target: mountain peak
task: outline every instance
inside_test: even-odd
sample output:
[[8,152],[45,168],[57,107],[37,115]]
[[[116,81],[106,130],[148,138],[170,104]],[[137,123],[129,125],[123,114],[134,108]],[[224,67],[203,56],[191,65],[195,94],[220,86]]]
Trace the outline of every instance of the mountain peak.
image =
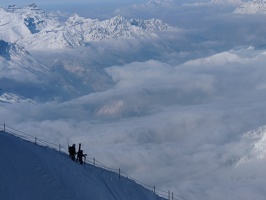
[[34,2],[33,4],[31,4],[25,7],[18,7],[14,4],[15,5],[9,5],[7,9],[5,10],[8,12],[14,13],[27,14],[29,15],[34,13],[37,14],[44,14],[46,13],[39,8],[38,7]]
[[[30,49],[56,49],[68,47],[75,47],[84,46],[86,42],[94,41],[98,41],[112,39],[126,39],[149,38],[157,37],[156,31],[162,31],[170,27],[158,20],[153,19],[151,20],[143,20],[139,19],[129,20],[120,15],[101,21],[97,19],[83,18],[76,14],[71,15],[66,22],[63,22],[54,17],[48,16],[45,12],[38,8],[36,4],[32,4],[23,8],[19,8],[14,5],[9,6],[5,11],[0,13],[0,18],[3,19],[0,28],[0,39],[13,43],[15,42]],[[6,32],[7,29],[11,31]]]
[[11,12],[13,12],[21,8],[17,7],[14,3],[13,5],[9,5],[7,9],[6,10],[6,11]]
[[120,15],[118,15],[112,18],[111,19],[121,22],[121,21],[125,21],[126,19],[126,18]]
[[34,3],[31,4],[24,8],[26,9],[30,9],[28,10],[34,11],[38,13],[39,12],[40,13],[44,13],[44,11],[43,11]]
[[238,14],[266,14],[266,0],[255,0],[251,1],[245,2],[242,4],[237,8],[235,10],[233,13]]
[[36,8],[37,8],[37,5],[34,3],[31,4],[27,7]]
[[169,6],[173,4],[173,0],[151,0],[146,3],[148,6]]

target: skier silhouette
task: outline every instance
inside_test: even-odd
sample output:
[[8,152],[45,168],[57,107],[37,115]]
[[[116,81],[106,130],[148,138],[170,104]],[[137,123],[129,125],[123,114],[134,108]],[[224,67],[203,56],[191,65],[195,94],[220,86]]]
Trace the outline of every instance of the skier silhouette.
[[68,147],[69,153],[70,156],[73,161],[75,161],[75,156],[77,153],[76,152],[76,148],[74,143],[73,145]]
[[83,150],[81,150],[81,143],[79,143],[79,149],[77,154],[77,158],[80,163],[81,164],[85,163],[83,161],[83,156],[86,160],[86,156],[88,155],[84,154],[83,155]]

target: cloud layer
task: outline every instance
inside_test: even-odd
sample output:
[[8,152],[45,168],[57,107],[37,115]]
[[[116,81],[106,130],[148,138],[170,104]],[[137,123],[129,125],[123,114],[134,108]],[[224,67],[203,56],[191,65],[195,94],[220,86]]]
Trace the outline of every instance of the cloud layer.
[[[113,87],[105,91],[92,93],[63,103],[48,103],[36,105],[1,105],[0,111],[2,116],[18,129],[55,142],[66,144],[66,138],[75,143],[82,142],[84,150],[91,157],[95,157],[113,167],[120,167],[132,176],[149,184],[154,184],[162,188],[168,188],[191,199],[197,198],[210,199],[219,197],[228,199],[252,197],[262,200],[264,193],[257,190],[262,189],[260,184],[265,183],[265,174],[262,169],[258,168],[258,164],[263,165],[265,161],[259,160],[234,168],[235,162],[244,155],[249,143],[242,143],[241,137],[244,132],[265,124],[266,111],[265,104],[265,69],[263,64],[266,60],[265,52],[247,48],[236,51],[232,50],[208,57],[189,61],[175,66],[153,60],[138,62],[106,68],[106,73],[110,76],[114,83]],[[243,191],[243,187],[250,188]]]
[[[161,33],[162,38],[146,41],[113,41],[97,43],[90,43],[87,47],[61,52],[31,52],[35,58],[54,69],[60,65],[93,87],[93,91],[80,88],[79,94],[59,101],[51,101],[34,105],[0,104],[0,120],[20,130],[55,143],[67,144],[67,137],[71,143],[82,143],[85,152],[108,166],[121,169],[142,182],[167,190],[190,199],[265,199],[264,187],[266,179],[264,158],[257,159],[255,153],[249,153],[249,149],[256,141],[242,136],[245,132],[265,125],[266,114],[265,99],[266,80],[265,71],[266,54],[264,47],[264,23],[262,19],[257,22],[258,28],[254,34],[252,22],[256,21],[257,17],[252,17],[243,25],[245,18],[232,16],[233,22],[228,23],[230,17],[222,15],[213,19],[204,16],[204,24],[195,26],[187,24],[176,31]],[[239,160],[251,154],[251,161],[238,165]],[[235,30],[239,31],[237,35],[233,34]]]

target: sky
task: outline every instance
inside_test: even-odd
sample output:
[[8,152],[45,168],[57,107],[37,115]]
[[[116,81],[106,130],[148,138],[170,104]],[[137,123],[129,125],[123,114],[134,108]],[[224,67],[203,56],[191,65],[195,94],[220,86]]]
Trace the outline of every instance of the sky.
[[53,0],[44,1],[38,0],[34,1],[30,0],[20,1],[7,1],[3,0],[5,1],[1,1],[1,7],[8,7],[8,5],[26,6],[32,4],[33,2],[38,6],[39,6],[44,10],[48,12],[51,11],[56,11],[61,10],[59,11],[70,13],[68,14],[79,13],[81,16],[101,18],[102,13],[103,14],[107,14],[114,11],[116,7],[132,5],[130,4],[135,3],[143,2],[143,0],[130,0],[126,1],[118,0],[110,0],[112,1],[106,0],[72,0],[57,0],[53,1]]
[[[30,52],[35,59],[50,67],[57,67],[56,63],[61,61],[66,67],[77,73],[81,80],[88,81],[95,90],[91,93],[80,88],[81,95],[74,95],[70,98],[60,98],[35,104],[0,104],[1,120],[20,130],[57,143],[67,144],[67,137],[70,142],[77,143],[81,141],[88,156],[96,158],[111,167],[124,169],[130,175],[143,182],[175,193],[190,199],[248,199],[264,200],[266,192],[263,187],[266,181],[265,166],[265,155],[264,130],[259,130],[254,134],[246,133],[266,125],[266,115],[265,36],[265,15],[239,15],[231,14],[235,7],[218,5],[194,7],[181,5],[174,7],[161,9],[147,9],[144,5],[130,7],[126,6],[93,14],[94,17],[106,18],[120,13],[128,17],[137,16],[141,18],[158,18],[179,29],[160,33],[156,39],[95,42],[91,42],[88,46],[75,49],[55,52]],[[19,73],[13,77],[20,78]],[[80,68],[83,73],[78,73]]]

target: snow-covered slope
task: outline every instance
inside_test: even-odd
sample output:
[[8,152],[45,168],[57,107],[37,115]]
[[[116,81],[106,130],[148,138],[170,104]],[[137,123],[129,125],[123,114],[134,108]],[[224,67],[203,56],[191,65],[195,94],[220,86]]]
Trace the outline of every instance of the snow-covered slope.
[[12,58],[14,58],[21,55],[25,55],[28,56],[29,54],[23,47],[19,46],[19,45],[4,41],[5,40],[0,40],[0,56],[1,60],[6,60],[10,61],[12,56]]
[[49,199],[60,200],[81,200],[88,199],[97,200],[101,199],[106,200],[158,200],[163,198],[156,195],[151,191],[146,189],[127,178],[121,177],[120,180],[118,174],[111,172],[105,170],[88,164],[82,165],[72,161],[67,155],[54,150],[31,143],[4,132],[0,130],[0,149],[2,153],[1,159],[0,178],[1,176],[0,189],[1,199],[7,200],[22,199],[20,200],[32,199],[45,200]]
[[6,93],[1,94],[0,92],[0,102],[3,103],[26,103],[35,104],[35,102],[33,100],[25,98],[25,97],[10,93],[4,92]]
[[[170,27],[164,23],[160,20],[156,19],[147,20],[133,19],[129,20],[121,16],[117,16],[107,20],[101,22],[97,20],[87,19],[80,17],[76,14],[68,19],[66,23],[68,31],[77,37],[83,38],[84,42],[94,41],[98,41],[106,39],[125,39],[145,37],[151,38],[152,37],[156,37],[154,31],[163,30]],[[80,35],[76,34],[80,33]]]
[[80,92],[75,88],[84,89],[86,91],[90,91],[90,87],[83,84],[82,80],[79,80],[76,75],[66,71],[63,67],[57,66],[53,69],[48,69],[48,67],[37,60],[27,51],[21,46],[14,43],[7,42],[3,40],[0,40],[0,86],[5,94],[2,94],[1,101],[6,102],[12,103],[17,102],[33,102],[29,99],[40,101],[57,98],[59,96],[64,95],[68,96],[69,94],[74,95]]
[[23,8],[19,8],[14,5],[10,6],[6,9],[0,8],[0,39],[13,43],[15,42],[29,49],[36,49],[53,48],[51,49],[70,47],[76,47],[83,46],[85,42],[94,41],[98,41],[106,39],[128,39],[144,37],[149,38],[157,36],[155,32],[170,28],[168,25],[157,19],[146,20],[134,19],[129,20],[121,16],[118,16],[102,21],[95,19],[85,18],[81,17],[76,14],[72,15],[66,22],[62,22],[58,18],[51,15],[48,15],[36,6],[36,3]]
[[266,14],[266,0],[254,0],[252,1],[246,2],[241,5],[237,8],[236,9],[233,13],[242,14]]
[[0,40],[0,86],[3,92],[2,92],[0,97],[0,101],[5,102],[12,103],[16,102],[19,103],[24,102],[28,102],[33,103],[33,101],[22,96],[27,93],[33,92],[37,85],[41,85],[46,84],[45,81],[50,79],[49,70],[45,66],[41,64],[37,61],[22,47],[16,44],[4,41],[5,40]]
[[[10,6],[6,9],[1,8],[0,13],[0,38],[6,41],[14,43],[16,42],[21,45],[25,47],[34,45],[34,43],[38,42],[44,42],[44,39],[47,39],[47,37],[40,40],[40,36],[43,36],[43,32],[49,33],[51,30],[51,26],[55,32],[61,25],[59,21],[48,16],[34,4],[32,4],[23,8],[19,8],[14,5]],[[42,44],[51,47],[51,42],[53,38],[54,34],[46,34],[49,35],[50,42],[46,40],[47,43]],[[65,45],[66,47],[67,41],[62,41],[60,45],[61,46]]]
[[266,126],[262,126],[254,130],[249,131],[246,133],[244,133],[241,139],[241,143],[245,144],[244,145],[244,146],[249,147],[246,151],[244,155],[237,161],[236,166],[241,165],[246,163],[251,162],[257,159],[259,159],[260,160],[265,158],[266,156]]

